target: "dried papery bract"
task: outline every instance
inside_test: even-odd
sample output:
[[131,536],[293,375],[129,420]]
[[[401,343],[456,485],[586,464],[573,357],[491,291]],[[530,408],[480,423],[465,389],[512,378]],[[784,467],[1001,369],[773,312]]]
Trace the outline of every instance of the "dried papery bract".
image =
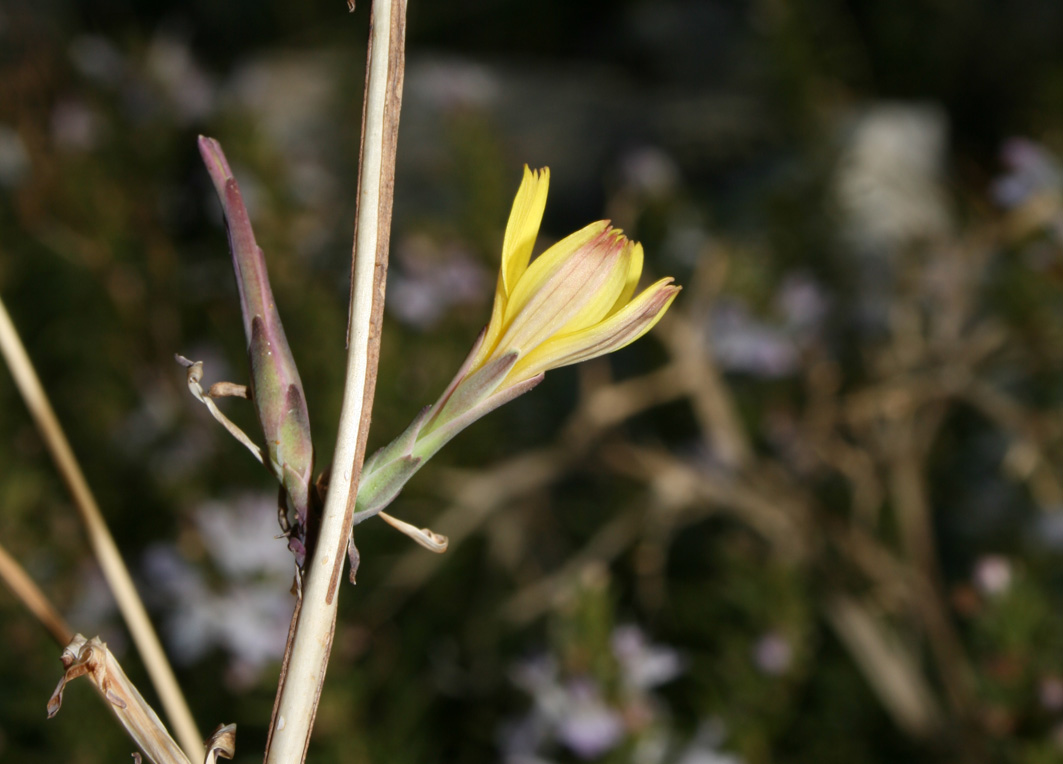
[[181,365],[187,368],[187,382],[190,391],[195,398],[204,404],[213,417],[239,442],[245,446],[260,463],[265,464],[263,450],[248,437],[244,431],[223,414],[214,402],[214,397],[249,397],[246,386],[223,382],[213,384],[209,391],[204,391],[200,383],[203,375],[203,363],[199,361],[194,362],[176,353],[175,360]]
[[[97,636],[89,639],[78,633],[63,651],[62,660],[66,670],[47,706],[49,719],[54,717],[61,708],[63,691],[67,683],[81,676],[88,677],[109,708],[146,756],[155,764],[189,764],[193,761],[200,761],[199,755],[192,759],[174,741],[157,715],[126,675],[106,645]],[[208,742],[206,755],[202,760],[207,764],[213,764],[218,756],[232,757],[235,745],[235,725],[227,725],[218,729]]]
[[235,754],[236,724],[230,724],[219,726],[212,734],[206,744],[206,753],[204,764],[216,764],[219,758],[232,759]]

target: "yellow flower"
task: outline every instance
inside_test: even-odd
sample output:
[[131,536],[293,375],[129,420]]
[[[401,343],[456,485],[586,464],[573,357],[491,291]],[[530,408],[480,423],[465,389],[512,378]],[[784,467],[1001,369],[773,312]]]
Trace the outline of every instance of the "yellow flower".
[[548,370],[593,358],[623,348],[649,331],[663,315],[681,288],[665,277],[634,297],[643,264],[643,248],[603,221],[596,222],[564,238],[532,261],[531,254],[543,216],[549,183],[549,169],[534,171],[525,166],[523,181],[515,199],[505,233],[501,266],[490,323],[467,372],[467,378],[495,360],[515,353],[516,359],[499,386],[500,390],[530,379]]
[[508,221],[491,320],[468,357],[437,402],[421,411],[405,432],[366,461],[357,499],[355,522],[360,522],[385,508],[423,463],[470,423],[536,386],[547,370],[587,360],[624,347],[648,332],[668,309],[680,289],[671,278],[661,279],[636,296],[635,291],[643,267],[643,249],[605,221],[596,222],[565,238],[532,261],[532,251],[544,211],[549,179],[548,169],[532,172],[527,166]]

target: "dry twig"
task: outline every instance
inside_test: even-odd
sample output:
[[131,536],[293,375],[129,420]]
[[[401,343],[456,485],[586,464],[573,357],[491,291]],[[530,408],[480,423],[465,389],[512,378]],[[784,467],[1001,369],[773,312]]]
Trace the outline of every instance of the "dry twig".
[[307,573],[303,596],[296,609],[267,743],[266,764],[290,764],[304,761],[331,650],[345,552],[351,532],[359,475],[363,463],[376,379],[394,185],[394,166],[404,70],[406,0],[373,0],[364,104],[348,344],[348,360],[333,469],[313,559],[307,559]]
[[4,548],[0,545],[0,577],[8,586],[12,592],[43,625],[60,646],[66,646],[72,638],[73,633],[60,614],[22,567]]
[[73,499],[93,550],[166,712],[183,747],[190,751],[197,751],[202,745],[193,717],[123,560],[37,375],[4,305],[0,301],[0,348],[26,404]]

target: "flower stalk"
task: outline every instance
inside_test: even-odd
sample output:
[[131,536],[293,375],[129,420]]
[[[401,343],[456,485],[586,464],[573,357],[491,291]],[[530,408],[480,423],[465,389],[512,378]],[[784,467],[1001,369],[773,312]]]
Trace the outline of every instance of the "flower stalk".
[[347,368],[332,473],[315,548],[308,559],[302,599],[297,605],[267,743],[266,764],[292,764],[304,761],[325,675],[335,627],[340,578],[351,531],[376,379],[393,194],[396,148],[404,72],[406,0],[373,0],[363,116],[348,339]]

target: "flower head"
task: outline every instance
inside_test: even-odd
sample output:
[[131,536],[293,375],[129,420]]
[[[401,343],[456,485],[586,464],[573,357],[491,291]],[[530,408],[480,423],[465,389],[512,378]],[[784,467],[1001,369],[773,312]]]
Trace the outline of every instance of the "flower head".
[[503,242],[502,259],[490,321],[460,370],[436,403],[424,410],[401,436],[368,459],[363,469],[355,522],[359,522],[385,508],[420,466],[461,430],[490,411],[536,386],[547,370],[587,360],[624,347],[648,332],[667,310],[680,289],[669,276],[634,295],[643,265],[643,249],[605,221],[595,222],[559,241],[533,260],[532,253],[544,211],[549,181],[548,169],[533,171],[525,167],[523,180],[512,207]]
[[668,276],[634,296],[643,265],[643,248],[603,221],[595,222],[559,241],[532,262],[531,255],[543,215],[549,183],[549,170],[532,171],[525,165],[523,181],[514,202],[504,237],[502,260],[491,319],[468,373],[473,374],[496,358],[516,353],[516,360],[499,386],[507,388],[551,369],[593,358],[623,348],[650,330],[663,315],[680,289]]
[[543,215],[549,182],[549,170],[532,171],[525,165],[523,181],[515,199],[505,233],[500,270],[490,322],[468,358],[425,422],[423,434],[440,432],[434,440],[441,443],[479,417],[535,386],[547,370],[587,360],[619,349],[637,340],[657,323],[680,290],[671,277],[663,278],[634,296],[643,265],[643,249],[605,221],[593,223],[557,242],[532,261],[531,255]]

